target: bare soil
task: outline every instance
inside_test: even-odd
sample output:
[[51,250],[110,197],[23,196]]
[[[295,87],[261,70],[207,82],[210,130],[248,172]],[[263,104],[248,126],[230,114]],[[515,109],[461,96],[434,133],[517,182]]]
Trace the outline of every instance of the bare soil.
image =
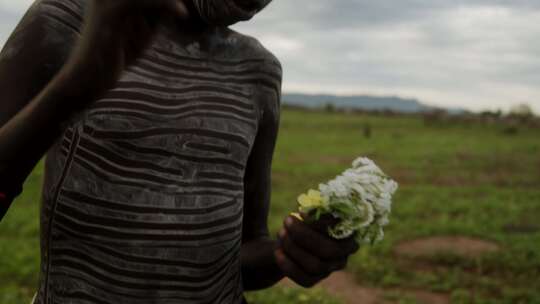
[[[419,304],[446,304],[450,303],[449,296],[445,294],[429,292],[430,291],[399,289],[401,290],[391,290],[362,286],[357,283],[352,274],[341,272],[336,272],[315,286],[323,289],[329,294],[343,301],[344,304],[387,304],[396,303],[387,295],[392,294],[394,298],[396,295],[413,299]],[[288,279],[285,279],[280,282],[283,286],[292,287],[297,287],[296,284]]]
[[495,243],[484,240],[459,236],[440,236],[438,237],[430,237],[404,242],[398,245],[395,249],[395,253],[401,256],[412,257],[420,257],[431,256],[439,254],[451,254],[468,258],[475,258],[490,253],[495,252],[499,250],[499,246]]

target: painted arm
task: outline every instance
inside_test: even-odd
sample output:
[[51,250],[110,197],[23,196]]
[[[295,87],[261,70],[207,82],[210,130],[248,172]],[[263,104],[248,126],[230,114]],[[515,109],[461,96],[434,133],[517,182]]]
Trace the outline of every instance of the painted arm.
[[[264,92],[259,92],[262,96],[260,100],[263,110],[258,132],[247,163],[244,181],[245,188],[244,197],[243,246],[241,250],[242,272],[244,290],[255,290],[267,288],[273,285],[284,277],[274,258],[274,251],[278,245],[276,241],[271,238],[267,224],[271,197],[271,165],[279,128],[280,110],[280,92],[276,92],[265,89],[260,89]],[[281,78],[277,86],[281,88]]]
[[[93,0],[84,1],[36,0],[11,36],[0,55],[0,221],[5,214],[14,198],[22,192],[22,184],[40,159],[60,136],[68,125],[84,112],[88,105],[113,86],[124,69],[134,62],[150,42],[159,23],[174,17],[187,18],[187,12],[182,2],[175,0]],[[83,4],[88,5],[83,11]]]
[[[242,258],[242,275],[245,290],[257,290],[270,287],[286,276],[303,287],[310,287],[327,277],[333,272],[345,268],[350,255],[360,248],[353,238],[338,241],[328,236],[325,228],[333,223],[327,219],[322,219],[317,223],[308,224],[291,216],[285,218],[277,240],[270,238],[267,224],[270,203],[271,183],[271,166],[278,130],[280,111],[279,112],[280,92],[276,94],[267,94],[263,101],[266,106],[258,133],[248,163],[244,180],[245,188]],[[291,211],[295,210],[296,203],[291,201]]]
[[49,147],[60,134],[62,125],[69,116],[60,111],[61,107],[58,101],[65,98],[68,93],[62,91],[58,83],[51,85],[51,81],[61,68],[69,55],[72,46],[77,36],[73,30],[51,21],[44,13],[41,5],[36,2],[24,16],[4,46],[0,55],[0,221],[13,201],[22,191],[22,184],[31,171]]

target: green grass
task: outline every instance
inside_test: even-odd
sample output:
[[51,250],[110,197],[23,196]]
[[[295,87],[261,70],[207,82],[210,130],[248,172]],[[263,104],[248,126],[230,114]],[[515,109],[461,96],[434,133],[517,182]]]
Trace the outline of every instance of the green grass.
[[[449,124],[437,126],[426,126],[420,118],[319,113],[285,110],[282,117],[279,139],[274,158],[272,206],[269,224],[274,235],[281,226],[283,218],[296,208],[296,198],[298,194],[331,178],[349,166],[351,161],[359,155],[367,156],[375,160],[386,172],[400,183],[385,241],[372,247],[364,247],[350,261],[348,270],[354,273],[361,284],[388,289],[420,289],[447,293],[454,303],[540,303],[540,158],[540,131],[521,128],[516,135],[510,136],[503,132],[504,126],[475,124]],[[25,185],[24,191],[0,226],[0,303],[28,303],[37,283],[39,263],[39,197],[43,164],[39,164]],[[459,235],[475,237],[491,241],[500,246],[501,252],[476,258],[441,255],[420,259],[404,258],[394,254],[393,249],[397,243],[421,237]],[[277,287],[266,291],[248,294],[253,303],[301,303],[299,299],[308,299],[306,303],[335,303],[320,291],[292,290]],[[362,131],[367,124],[372,128],[372,138],[365,138]],[[410,303],[409,299],[389,299],[397,303]]]
[[247,294],[247,299],[250,304],[275,304],[279,303],[302,304],[340,304],[340,301],[331,297],[322,290],[317,288],[311,289],[297,288],[293,288],[278,286],[261,292],[252,292]]
[[[398,181],[401,187],[395,198],[392,223],[387,230],[387,238],[382,244],[364,248],[352,258],[349,269],[357,275],[359,282],[380,287],[422,289],[449,293],[454,303],[540,303],[540,226],[537,219],[540,215],[540,131],[523,129],[515,136],[504,135],[502,126],[458,125],[425,126],[420,118],[364,116],[320,113],[285,112],[274,167],[274,192],[272,226],[274,232],[281,224],[281,218],[295,205],[294,201],[299,192],[333,177],[342,170],[358,155],[366,155],[374,159],[387,173]],[[396,257],[392,250],[397,243],[419,237],[461,235],[475,237],[495,242],[502,248],[501,252],[474,259],[435,257],[420,261]],[[527,233],[514,233],[504,229],[510,225],[537,228]],[[370,139],[363,137],[362,129],[369,124],[374,135]]]

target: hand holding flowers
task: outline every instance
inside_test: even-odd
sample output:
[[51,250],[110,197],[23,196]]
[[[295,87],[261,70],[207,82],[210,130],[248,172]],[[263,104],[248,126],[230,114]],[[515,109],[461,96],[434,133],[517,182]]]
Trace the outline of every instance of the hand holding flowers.
[[389,223],[388,217],[391,211],[392,197],[398,187],[397,183],[384,174],[374,162],[367,158],[358,158],[353,163],[352,168],[348,169],[334,179],[325,184],[319,184],[319,190],[309,190],[307,194],[300,195],[298,199],[299,205],[299,211],[305,214],[305,220],[309,222],[317,221],[323,215],[330,215],[338,221],[336,225],[328,227],[328,234],[337,239],[347,238],[355,234],[356,240],[360,243],[372,243],[382,240],[384,236],[383,227]]
[[393,194],[397,189],[397,184],[386,176],[372,161],[366,158],[359,158],[353,162],[353,167],[326,184],[319,185],[319,190],[310,190],[305,194],[300,195],[298,199],[300,214],[293,214],[287,217],[284,223],[284,228],[280,231],[278,236],[279,246],[274,253],[275,259],[283,274],[302,286],[309,288],[335,271],[345,268],[350,255],[358,251],[360,243],[370,243],[381,240],[383,236],[383,227],[388,223],[388,219],[391,209],[391,199]]

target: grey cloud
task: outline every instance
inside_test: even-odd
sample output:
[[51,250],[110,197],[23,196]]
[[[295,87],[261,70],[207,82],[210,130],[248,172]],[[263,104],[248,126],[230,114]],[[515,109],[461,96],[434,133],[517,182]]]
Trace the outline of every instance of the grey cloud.
[[0,9],[0,48],[4,44],[17,22],[20,17],[10,13],[4,11]]
[[401,23],[420,20],[424,18],[428,18],[435,13],[458,7],[466,7],[482,5],[509,7],[516,9],[540,9],[540,1],[526,0],[509,1],[497,0],[459,0],[455,1],[441,0],[381,0],[377,1],[361,0],[339,0],[333,1],[313,0],[309,1],[303,0],[290,1],[282,0],[274,0],[273,7],[274,12],[261,23],[272,24],[290,24],[299,23],[308,24],[315,30],[332,30],[338,28],[368,26],[379,26],[385,24]]
[[[528,101],[540,112],[540,61],[538,57],[540,46],[538,39],[540,32],[537,21],[540,17],[540,1],[525,1],[469,0],[465,1],[419,0],[390,1],[346,0],[327,1],[319,0],[275,0],[268,10],[248,23],[237,25],[239,30],[260,38],[267,47],[275,52],[284,64],[285,77],[284,90],[300,90],[317,92],[368,93],[372,91],[381,94],[411,94],[426,101],[439,104],[458,105],[475,109],[499,107],[508,108],[515,100]],[[300,46],[294,50],[282,47],[278,38],[289,40]]]

